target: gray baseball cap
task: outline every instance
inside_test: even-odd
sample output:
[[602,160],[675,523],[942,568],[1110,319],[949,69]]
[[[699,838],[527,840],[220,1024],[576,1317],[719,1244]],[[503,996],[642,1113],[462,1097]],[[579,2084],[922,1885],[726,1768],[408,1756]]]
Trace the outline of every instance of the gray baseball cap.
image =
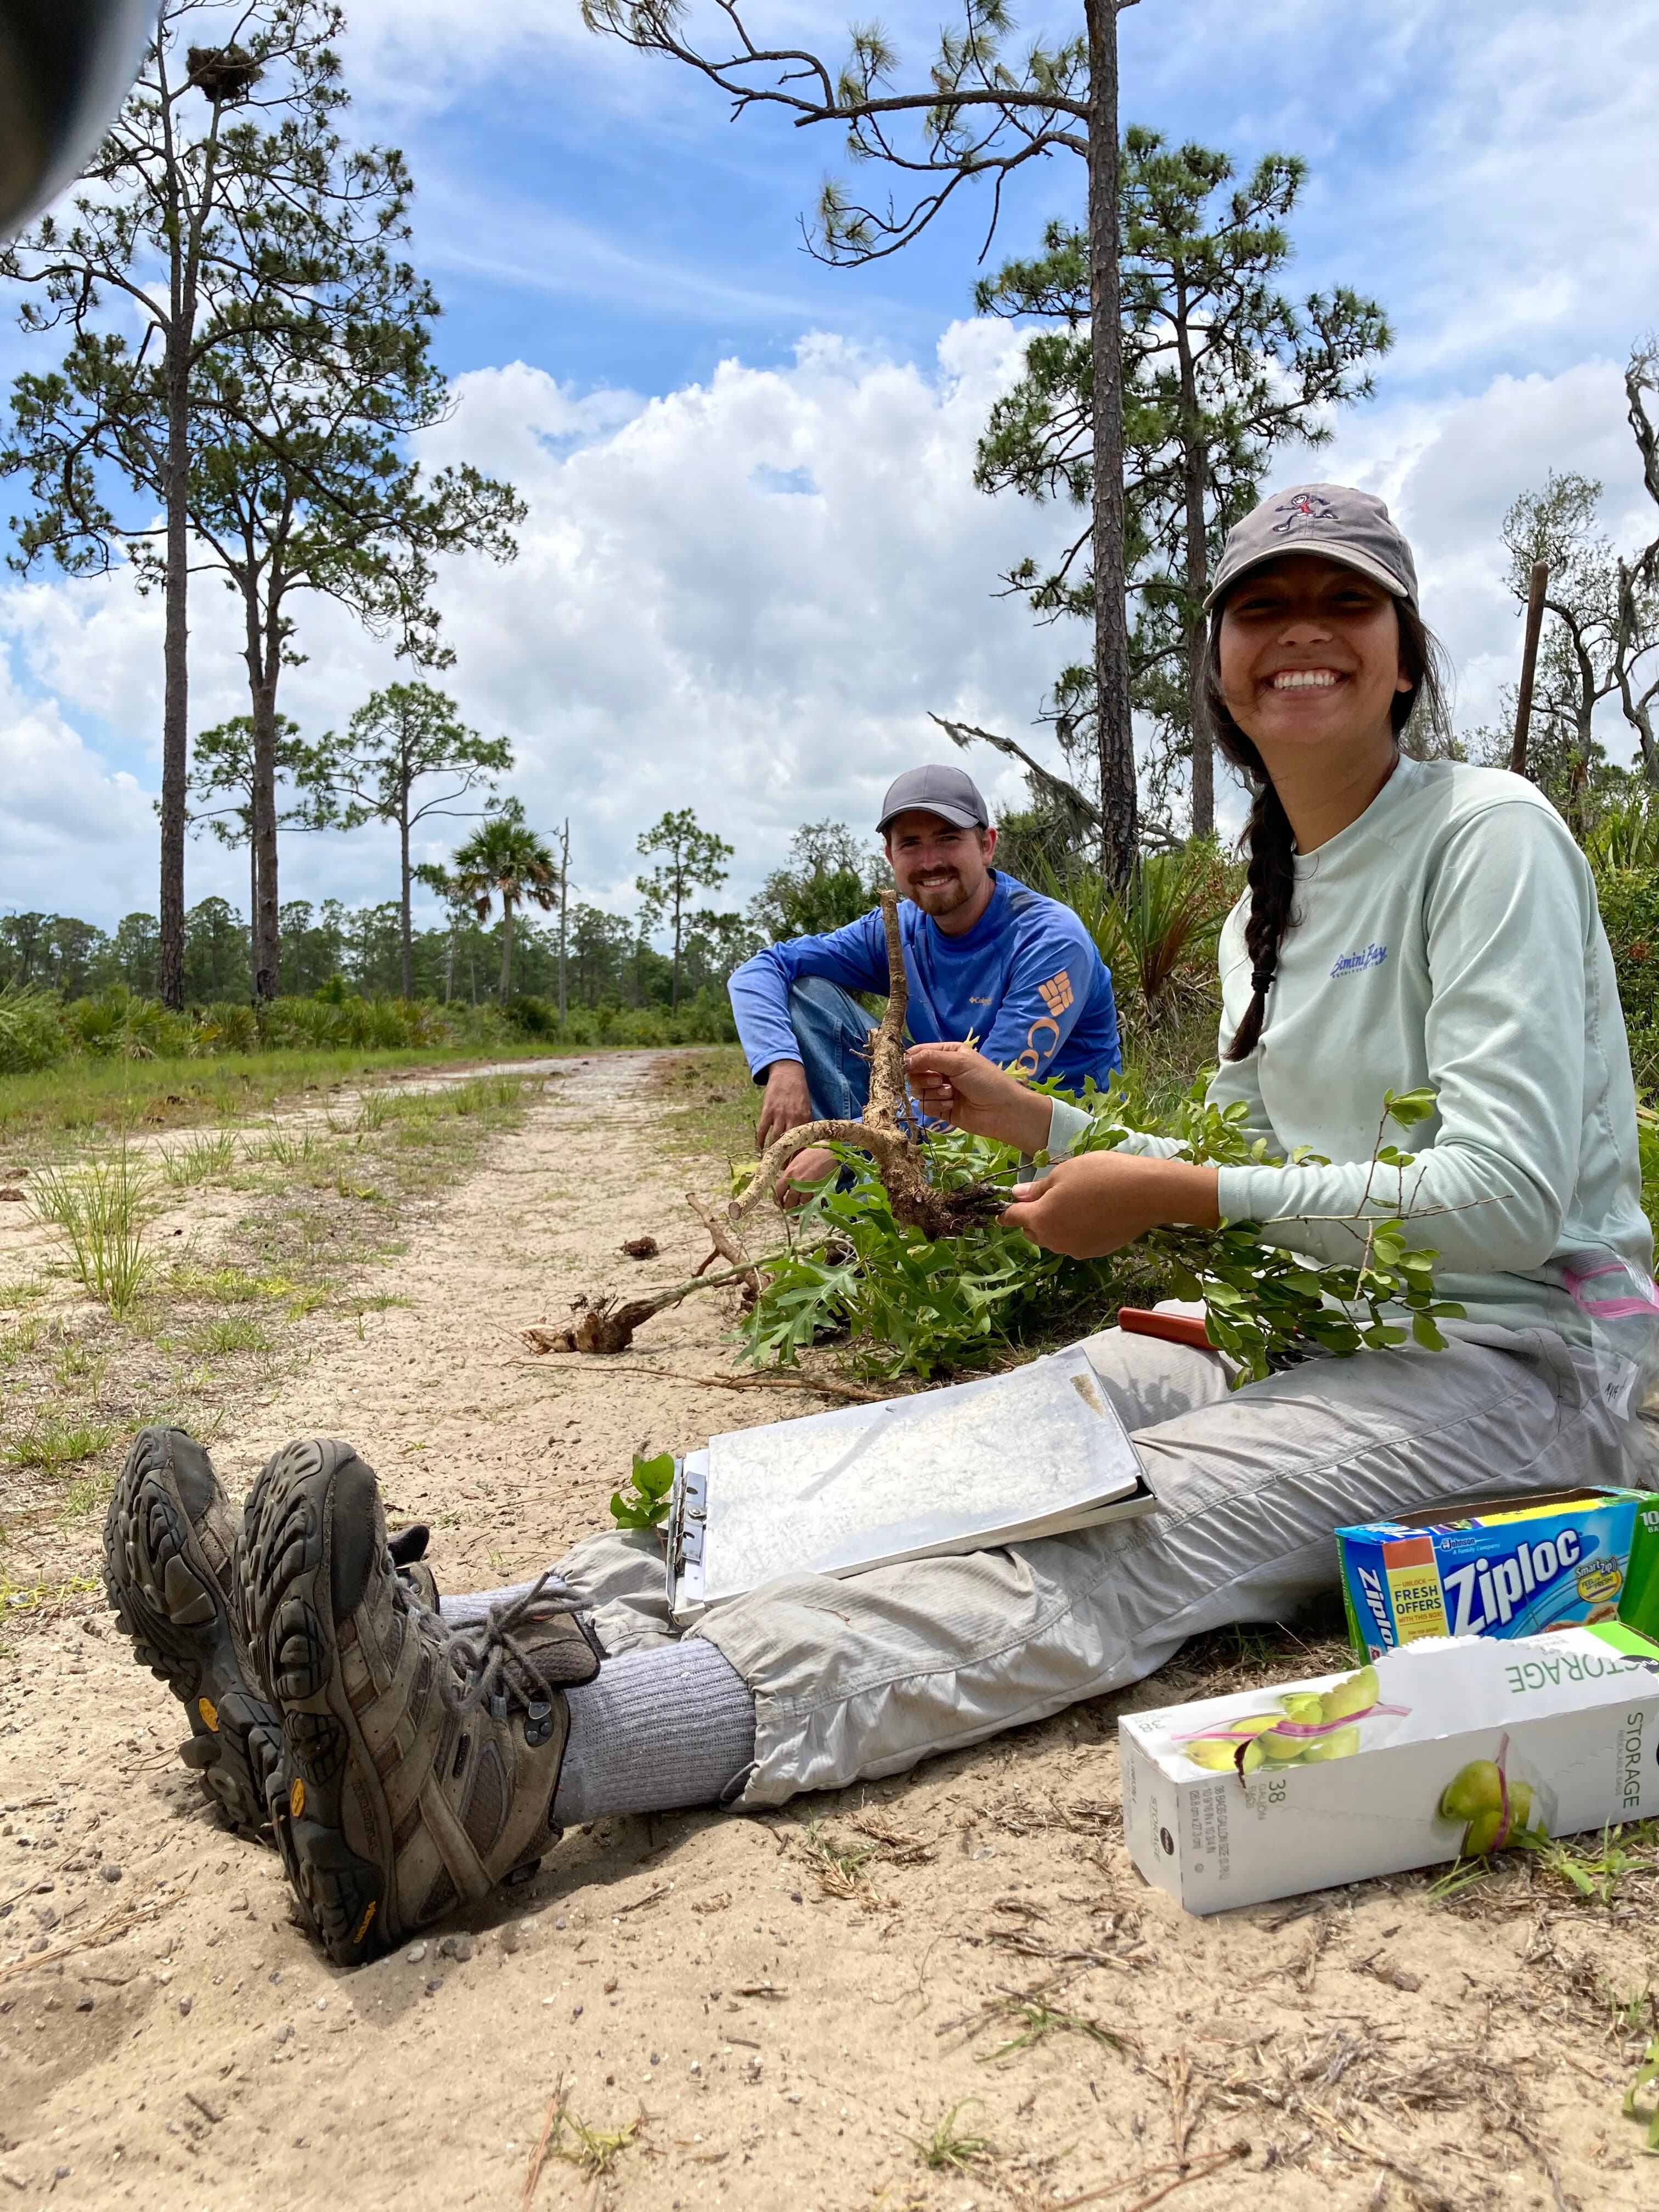
[[1245,573],[1289,553],[1313,553],[1360,572],[1415,609],[1419,596],[1412,550],[1379,498],[1352,488],[1330,483],[1295,486],[1267,497],[1231,530],[1205,605],[1207,613]]
[[985,800],[970,777],[961,768],[936,764],[916,768],[902,773],[888,788],[877,828],[884,834],[892,821],[904,811],[916,810],[929,811],[956,828],[988,827],[989,819]]

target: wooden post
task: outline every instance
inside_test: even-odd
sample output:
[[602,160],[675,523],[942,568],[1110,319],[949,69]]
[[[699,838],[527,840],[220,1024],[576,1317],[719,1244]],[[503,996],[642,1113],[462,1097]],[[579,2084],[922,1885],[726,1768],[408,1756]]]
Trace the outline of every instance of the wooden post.
[[1534,562],[1531,572],[1520,683],[1517,694],[1516,720],[1510,765],[1511,771],[1524,776],[1527,773],[1527,752],[1536,663],[1549,572],[1548,564],[1541,560]]

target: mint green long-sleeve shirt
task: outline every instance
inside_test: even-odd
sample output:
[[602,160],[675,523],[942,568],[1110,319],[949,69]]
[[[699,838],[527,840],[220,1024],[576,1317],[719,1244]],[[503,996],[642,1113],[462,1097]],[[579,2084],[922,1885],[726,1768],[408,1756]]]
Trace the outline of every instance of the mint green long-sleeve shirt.
[[[1646,1285],[1654,1251],[1641,1201],[1634,1090],[1614,973],[1588,865],[1553,807],[1526,781],[1503,771],[1404,759],[1361,817],[1297,863],[1297,895],[1260,1043],[1244,1060],[1222,1063],[1208,1094],[1218,1105],[1245,1102],[1250,1133],[1281,1158],[1305,1146],[1331,1164],[1222,1168],[1218,1198],[1224,1219],[1260,1222],[1283,1246],[1340,1264],[1358,1255],[1364,1215],[1415,1218],[1423,1243],[1437,1249],[1437,1288],[1480,1322],[1585,1334],[1584,1306],[1571,1294],[1590,1265],[1622,1260],[1631,1279],[1602,1275],[1585,1297]],[[1219,946],[1224,1048],[1250,999],[1245,896],[1227,917]],[[1382,1138],[1416,1155],[1407,1170],[1372,1167],[1385,1091],[1433,1088],[1438,1112],[1406,1135],[1390,1127]],[[1055,1157],[1072,1149],[1088,1121],[1081,1110],[1057,1103],[1049,1146]],[[1135,1149],[1176,1153],[1169,1140],[1139,1139]]]

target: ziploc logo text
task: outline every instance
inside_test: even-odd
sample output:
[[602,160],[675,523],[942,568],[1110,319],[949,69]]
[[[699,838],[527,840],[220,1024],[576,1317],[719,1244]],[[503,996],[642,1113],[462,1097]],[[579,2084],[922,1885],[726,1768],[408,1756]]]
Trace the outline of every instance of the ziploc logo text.
[[1395,1631],[1382,1593],[1381,1579],[1376,1573],[1362,1565],[1359,1569],[1359,1578],[1363,1596],[1378,1632],[1384,1650],[1392,1650],[1395,1642]]
[[1512,1555],[1492,1563],[1484,1556],[1443,1574],[1447,1598],[1455,1601],[1452,1635],[1471,1635],[1508,1624],[1522,1600],[1577,1565],[1583,1553],[1579,1532],[1569,1527],[1533,1546],[1521,1540]]

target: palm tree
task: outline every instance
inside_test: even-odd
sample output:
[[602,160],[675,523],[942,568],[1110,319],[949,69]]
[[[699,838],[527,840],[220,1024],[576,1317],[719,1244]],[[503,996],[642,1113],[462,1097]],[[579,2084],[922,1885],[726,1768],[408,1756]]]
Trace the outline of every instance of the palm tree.
[[486,815],[476,831],[453,854],[455,880],[472,901],[480,921],[488,921],[495,898],[500,896],[502,912],[502,956],[498,1002],[504,1009],[510,1000],[512,951],[515,906],[530,901],[547,911],[557,902],[559,867],[549,844],[529,828],[520,802],[510,798]]

